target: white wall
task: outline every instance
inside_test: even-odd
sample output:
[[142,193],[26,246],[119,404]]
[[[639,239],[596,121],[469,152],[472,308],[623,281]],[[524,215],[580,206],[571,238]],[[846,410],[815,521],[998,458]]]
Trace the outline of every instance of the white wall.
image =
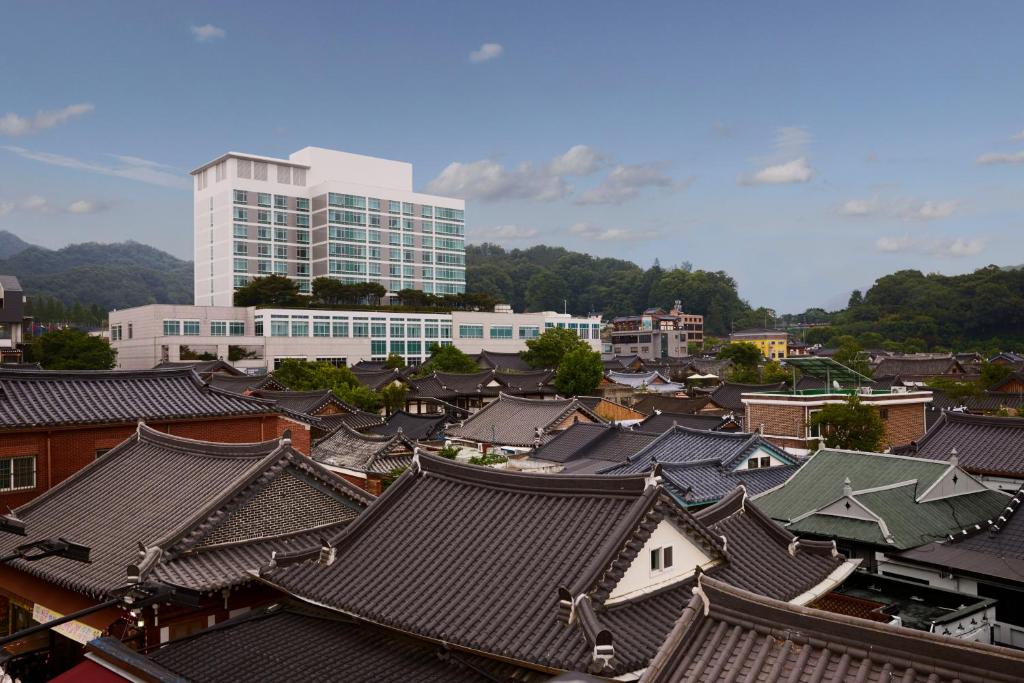
[[[705,569],[715,562],[699,548],[669,519],[664,519],[660,523],[609,596],[608,603],[629,599],[677,582],[693,574],[697,565]],[[650,554],[654,548],[673,546],[673,567],[652,573]]]

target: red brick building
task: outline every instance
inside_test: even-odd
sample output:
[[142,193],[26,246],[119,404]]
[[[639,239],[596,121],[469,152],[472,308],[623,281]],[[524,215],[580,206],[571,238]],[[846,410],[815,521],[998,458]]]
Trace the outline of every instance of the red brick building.
[[308,454],[310,445],[309,424],[296,415],[283,413],[273,401],[244,396],[207,386],[190,367],[141,371],[56,371],[0,369],[0,508],[5,510],[21,505],[61,482],[132,435],[141,419],[157,431],[189,438],[219,442],[252,443],[280,437],[285,430],[291,430],[294,448]]

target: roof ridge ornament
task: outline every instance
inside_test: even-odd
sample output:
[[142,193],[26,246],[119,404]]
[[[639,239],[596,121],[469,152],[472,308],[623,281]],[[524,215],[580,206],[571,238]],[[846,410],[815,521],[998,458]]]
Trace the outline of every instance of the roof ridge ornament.
[[851,481],[848,476],[844,478],[843,489],[843,496],[852,496],[853,492]]
[[955,446],[951,449],[948,461],[950,465],[954,467],[958,466],[958,452]]
[[[422,464],[420,458],[420,449],[417,445],[413,450],[413,454],[409,469],[415,474],[422,472]],[[451,443],[446,441],[446,446],[447,448],[447,443]]]
[[280,438],[280,443],[281,447],[287,447],[291,446],[292,442],[292,433],[291,429],[285,429],[282,434]]
[[710,610],[710,602],[702,586],[702,581],[704,574],[701,570],[696,573],[696,585],[692,588],[692,593],[700,598],[703,605],[703,616],[708,617]]

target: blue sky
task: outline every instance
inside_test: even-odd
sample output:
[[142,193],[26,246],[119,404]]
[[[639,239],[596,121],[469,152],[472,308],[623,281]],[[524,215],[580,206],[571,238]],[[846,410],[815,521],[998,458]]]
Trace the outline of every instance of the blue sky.
[[1024,8],[1020,3],[658,3],[528,2],[304,3],[7,3],[0,11],[0,227],[41,245],[134,239],[189,258],[193,241],[188,169],[229,149],[278,157],[310,144],[413,162],[416,188],[466,197],[469,241],[495,241],[512,248],[545,242],[600,255],[728,271],[750,303],[793,312],[815,305],[840,306],[850,290],[903,267],[957,274],[986,264],[1024,264],[1024,56],[1019,37]]

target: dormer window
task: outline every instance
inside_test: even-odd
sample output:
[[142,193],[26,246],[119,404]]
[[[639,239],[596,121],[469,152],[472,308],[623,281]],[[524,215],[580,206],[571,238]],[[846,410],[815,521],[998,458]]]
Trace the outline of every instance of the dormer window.
[[771,460],[770,456],[762,456],[760,457],[755,457],[748,459],[747,468],[749,469],[766,468],[771,467]]
[[651,574],[658,573],[672,568],[673,564],[673,546],[665,546],[650,550]]

